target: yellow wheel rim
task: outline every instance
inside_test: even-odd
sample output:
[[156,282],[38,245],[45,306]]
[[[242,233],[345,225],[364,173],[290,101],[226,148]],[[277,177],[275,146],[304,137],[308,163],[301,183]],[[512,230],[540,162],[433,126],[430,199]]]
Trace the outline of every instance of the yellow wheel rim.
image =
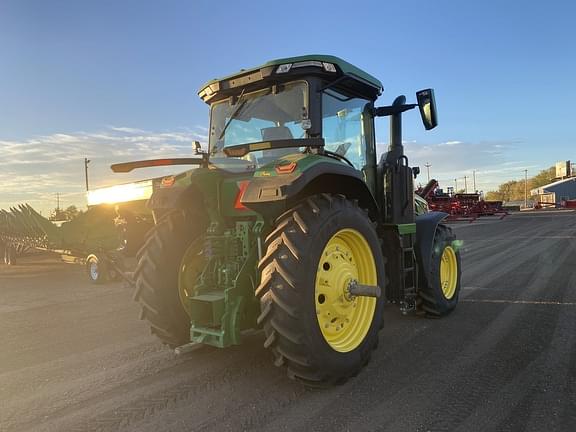
[[375,286],[378,282],[375,261],[370,247],[364,236],[354,229],[343,229],[334,234],[325,247],[321,255],[318,265],[315,283],[315,302],[317,319],[322,335],[331,348],[339,352],[350,352],[359,346],[367,335],[374,317],[377,299],[372,297],[350,297],[347,292],[348,284],[354,279],[360,284]]
[[450,246],[446,246],[442,254],[440,262],[440,281],[443,295],[447,300],[452,299],[455,294],[457,284],[458,272],[458,265],[455,250]]

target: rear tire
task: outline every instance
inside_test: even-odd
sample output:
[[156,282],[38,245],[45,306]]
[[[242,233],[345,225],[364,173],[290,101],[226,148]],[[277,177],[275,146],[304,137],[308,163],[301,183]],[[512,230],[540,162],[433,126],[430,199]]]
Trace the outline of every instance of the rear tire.
[[134,274],[135,286],[134,299],[140,303],[141,309],[140,318],[148,321],[152,332],[165,344],[175,348],[190,341],[190,319],[181,303],[178,285],[178,278],[182,259],[190,244],[205,231],[200,219],[188,217],[183,211],[175,210],[168,213],[148,232],[144,244],[137,254],[138,263]]
[[[266,337],[265,347],[270,348],[275,358],[275,365],[285,367],[289,377],[311,386],[324,386],[342,383],[359,372],[368,362],[372,351],[377,345],[385,295],[376,298],[358,297],[354,305],[357,309],[348,309],[353,302],[337,295],[351,277],[365,283],[366,274],[370,273],[374,283],[383,288],[385,279],[382,253],[377,235],[370,219],[357,205],[341,196],[324,194],[311,197],[278,218],[274,229],[266,240],[267,252],[259,264],[261,281],[256,293],[261,303],[261,314],[257,321],[263,325]],[[338,305],[332,310],[334,318],[326,320],[324,307],[332,304]],[[367,254],[355,254],[353,246],[349,255],[346,245],[359,245]],[[329,287],[326,295],[318,294],[324,283]],[[338,317],[337,308],[347,311],[343,316]],[[334,271],[334,277],[322,272]]]
[[446,315],[457,307],[461,284],[461,259],[459,250],[455,243],[456,238],[451,229],[443,224],[439,224],[435,233],[434,242],[430,264],[430,273],[423,278],[419,292],[419,303],[423,311],[430,316],[437,317]]

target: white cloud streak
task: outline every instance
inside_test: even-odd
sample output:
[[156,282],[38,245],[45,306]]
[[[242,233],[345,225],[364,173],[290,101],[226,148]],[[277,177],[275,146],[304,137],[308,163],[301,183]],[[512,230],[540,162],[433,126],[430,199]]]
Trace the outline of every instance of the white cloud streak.
[[110,126],[104,130],[94,133],[85,132],[65,133],[34,137],[27,140],[17,141],[0,139],[0,208],[6,208],[26,201],[46,214],[56,203],[56,192],[60,193],[61,205],[85,206],[84,157],[90,158],[89,177],[91,188],[133,181],[139,179],[164,175],[175,171],[174,167],[141,170],[128,174],[113,174],[109,167],[111,163],[159,157],[191,156],[192,150],[192,141],[199,140],[205,147],[207,139],[206,130],[181,129],[176,131],[150,131],[134,128]]
[[[465,188],[464,175],[467,179],[468,192],[473,192],[473,171],[476,171],[476,189],[484,191],[495,190],[504,181],[521,178],[525,169],[543,169],[519,160],[511,161],[512,154],[520,143],[515,141],[481,142],[476,143],[451,140],[445,142],[430,144],[420,144],[414,141],[404,142],[405,151],[410,160],[411,165],[421,167],[421,173],[415,184],[425,184],[427,180],[427,172],[425,164],[430,164],[430,177],[437,179],[443,188],[455,185],[455,179],[457,179],[458,188]],[[387,144],[378,144],[378,149],[383,152],[387,149]]]
[[[89,171],[90,186],[94,188],[164,175],[185,170],[186,167],[172,167],[143,169],[127,174],[113,174],[108,166],[113,163],[150,158],[188,156],[192,153],[192,141],[199,140],[205,147],[207,139],[207,130],[202,127],[172,131],[150,131],[129,127],[110,126],[100,132],[61,133],[18,141],[0,139],[0,208],[6,208],[26,201],[46,214],[56,205],[56,192],[60,193],[62,206],[74,205],[85,206],[84,167],[84,157],[90,158]],[[528,167],[523,161],[512,161],[511,153],[516,149],[518,142],[487,142],[473,143],[451,140],[433,144],[420,144],[414,141],[405,141],[404,145],[411,164],[421,168],[421,173],[416,182],[425,183],[427,178],[425,164],[429,163],[431,177],[438,179],[442,187],[453,186],[456,177],[459,188],[464,186],[463,176],[468,176],[468,187],[472,191],[472,171],[476,170],[476,189],[487,191],[495,189],[501,183],[507,180],[521,178],[523,169],[540,169],[533,165]],[[377,144],[380,152],[386,151],[386,144]]]

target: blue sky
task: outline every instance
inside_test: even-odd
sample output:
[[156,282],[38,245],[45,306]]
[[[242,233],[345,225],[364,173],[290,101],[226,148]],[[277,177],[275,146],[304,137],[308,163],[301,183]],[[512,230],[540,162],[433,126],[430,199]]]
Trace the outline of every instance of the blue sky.
[[[204,140],[208,111],[195,92],[204,81],[276,58],[311,53],[337,54],[381,79],[386,89],[380,103],[385,105],[402,92],[412,99],[416,89],[435,87],[440,125],[435,131],[425,132],[415,112],[405,116],[405,137],[408,154],[414,164],[432,163],[431,174],[446,183],[477,171],[478,189],[489,190],[504,180],[522,178],[524,168],[533,174],[559,160],[574,159],[575,124],[576,27],[573,23],[576,9],[572,2],[424,1],[387,2],[289,1],[214,2],[206,1],[63,1],[1,0],[0,11],[0,208],[24,200],[39,208],[53,207],[54,192],[62,192],[64,204],[83,204],[83,157],[91,157],[90,176],[95,187],[155,175],[159,171],[142,171],[133,176],[113,176],[107,165],[132,158],[187,154],[192,139]],[[378,142],[387,142],[387,125],[383,120],[379,125]]]

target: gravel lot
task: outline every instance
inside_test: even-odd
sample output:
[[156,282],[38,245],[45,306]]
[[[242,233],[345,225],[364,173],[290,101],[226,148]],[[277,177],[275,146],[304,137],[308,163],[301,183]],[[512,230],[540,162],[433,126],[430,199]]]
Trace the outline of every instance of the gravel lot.
[[130,290],[119,283],[95,287],[88,282],[81,267],[63,263],[48,255],[29,256],[13,267],[0,266],[0,431],[136,431],[311,430],[350,431],[378,430],[401,431],[572,431],[576,422],[576,212],[517,213],[501,221],[483,220],[454,227],[463,242],[463,289],[459,308],[447,318],[437,320],[401,315],[395,306],[387,306],[386,325],[380,336],[380,347],[361,374],[344,385],[327,390],[309,390],[287,379],[283,371],[273,366],[270,354],[263,347],[263,334],[249,335],[242,346],[221,350],[206,347],[178,357],[152,337],[145,322],[138,320],[139,310]]

